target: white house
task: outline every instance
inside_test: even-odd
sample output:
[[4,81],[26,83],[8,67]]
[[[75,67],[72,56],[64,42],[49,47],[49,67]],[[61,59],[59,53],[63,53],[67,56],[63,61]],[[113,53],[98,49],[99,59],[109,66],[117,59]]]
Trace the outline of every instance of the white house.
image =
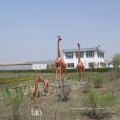
[[[104,60],[104,50],[98,49],[100,48],[94,47],[96,48],[81,48],[80,51],[80,58],[86,69],[87,68],[92,68],[105,67]],[[63,59],[66,64],[67,64],[67,68],[76,68],[78,61],[78,49],[63,49]]]

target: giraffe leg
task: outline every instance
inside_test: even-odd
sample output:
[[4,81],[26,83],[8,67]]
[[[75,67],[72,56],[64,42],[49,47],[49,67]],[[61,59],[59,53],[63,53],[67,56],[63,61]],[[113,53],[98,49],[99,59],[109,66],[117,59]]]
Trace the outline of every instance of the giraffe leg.
[[33,111],[35,114],[35,95],[33,95]]
[[47,83],[45,83],[44,88],[45,96],[46,94],[46,89]]
[[63,69],[63,68],[61,68],[61,75],[62,77]]
[[60,88],[61,80],[61,65],[59,71],[60,69],[60,75],[59,86]]
[[66,66],[65,68],[65,83],[66,81]]
[[77,83],[78,81],[78,67],[77,69]]
[[82,83],[82,67],[80,70],[81,81]]
[[63,68],[61,66],[61,78],[63,73]]
[[43,93],[45,96],[45,84],[44,82],[43,89]]
[[40,114],[40,103],[39,105],[40,97],[40,92],[39,90],[38,99],[38,111]]
[[57,77],[58,67],[56,67],[56,75],[55,84],[56,86]]
[[83,67],[83,79],[85,82],[85,69]]
[[47,93],[49,93],[48,90],[48,82],[47,85]]

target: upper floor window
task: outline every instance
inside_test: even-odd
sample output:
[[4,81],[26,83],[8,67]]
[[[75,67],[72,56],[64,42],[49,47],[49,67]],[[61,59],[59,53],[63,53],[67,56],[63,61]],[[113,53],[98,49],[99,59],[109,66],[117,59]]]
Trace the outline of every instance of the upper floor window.
[[70,59],[73,58],[73,53],[71,52],[67,53],[66,54],[66,59]]
[[93,58],[94,56],[94,51],[87,51],[86,53],[86,57],[89,58]]
[[97,52],[98,57],[99,59],[99,52]]
[[98,58],[104,58],[104,53],[99,53],[98,51]]
[[[84,56],[84,52],[80,52],[80,58],[83,58]],[[78,58],[78,52],[76,52],[76,58]]]
[[102,56],[103,56],[104,59],[104,52]]

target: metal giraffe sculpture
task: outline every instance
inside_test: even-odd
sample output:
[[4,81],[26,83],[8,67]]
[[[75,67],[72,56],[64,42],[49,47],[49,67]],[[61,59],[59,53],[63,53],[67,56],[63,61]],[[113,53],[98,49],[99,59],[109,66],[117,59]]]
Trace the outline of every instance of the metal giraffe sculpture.
[[78,70],[80,67],[80,71],[81,81],[82,79],[82,72],[86,71],[85,70],[85,68],[82,62],[81,63],[80,54],[80,44],[78,42],[78,58],[77,71],[77,83],[78,81]]
[[57,36],[58,38],[58,57],[57,57],[55,62],[56,66],[56,74],[55,85],[57,80],[57,76],[58,68],[59,68],[60,75],[59,86],[61,83],[61,78],[63,70],[64,68],[65,72],[65,80],[66,78],[66,63],[62,61],[62,59],[60,55],[59,44],[60,40],[62,40],[61,36]]
[[45,80],[40,77],[38,72],[37,75],[35,86],[32,93],[33,99],[33,111],[35,114],[35,97],[38,97],[38,111],[40,114],[40,103],[39,105],[40,97],[40,93],[39,86],[39,82],[44,82],[43,89],[43,90],[46,94],[46,86],[47,88],[47,93],[48,91],[48,81],[46,78]]

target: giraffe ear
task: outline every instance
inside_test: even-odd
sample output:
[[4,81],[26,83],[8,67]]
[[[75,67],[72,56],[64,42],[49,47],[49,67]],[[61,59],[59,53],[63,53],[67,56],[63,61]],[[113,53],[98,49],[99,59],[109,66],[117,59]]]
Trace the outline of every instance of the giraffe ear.
[[37,73],[37,77],[39,77],[39,73]]

